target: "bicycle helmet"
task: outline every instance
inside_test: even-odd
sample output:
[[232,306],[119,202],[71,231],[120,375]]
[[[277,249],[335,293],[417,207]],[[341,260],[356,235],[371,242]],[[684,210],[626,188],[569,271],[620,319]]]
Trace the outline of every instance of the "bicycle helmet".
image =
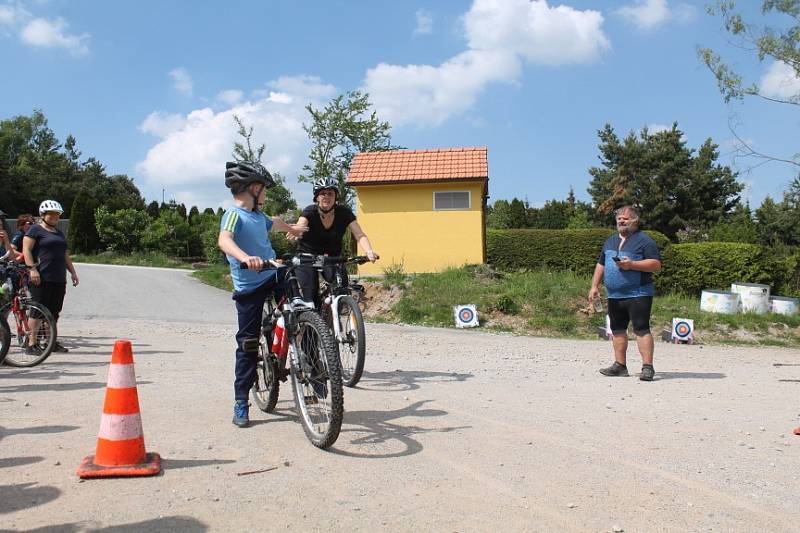
[[324,177],[316,180],[313,184],[313,201],[316,201],[318,194],[323,190],[329,189],[334,191],[338,197],[338,182],[335,178],[329,177]]
[[52,200],[45,200],[40,204],[39,209],[39,213],[41,217],[48,212],[56,212],[60,215],[63,214],[64,210],[59,202]]
[[275,183],[271,175],[260,163],[243,161],[239,162],[226,162],[225,185],[235,193],[243,190],[249,185],[253,183],[260,183],[268,188],[274,186]]

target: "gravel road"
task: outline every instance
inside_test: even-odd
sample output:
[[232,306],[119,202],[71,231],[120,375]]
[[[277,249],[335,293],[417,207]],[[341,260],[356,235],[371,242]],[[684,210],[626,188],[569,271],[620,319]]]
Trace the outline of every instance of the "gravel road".
[[[0,529],[15,531],[313,531],[800,531],[800,438],[790,433],[800,422],[800,350],[657,344],[654,383],[631,378],[604,378],[596,370],[610,361],[610,345],[603,341],[559,340],[385,324],[367,324],[368,348],[366,371],[357,389],[345,389],[345,423],[334,448],[323,452],[309,444],[295,415],[288,385],[282,391],[276,414],[266,415],[251,407],[252,427],[243,430],[231,426],[234,310],[229,294],[200,284],[183,271],[80,265],[81,286],[69,289],[59,331],[69,354],[56,354],[33,370],[0,367]],[[74,473],[84,456],[94,453],[112,344],[123,338],[132,339],[147,450],[162,454],[164,470],[158,477],[80,481]],[[630,367],[638,370],[640,360],[634,355]]]

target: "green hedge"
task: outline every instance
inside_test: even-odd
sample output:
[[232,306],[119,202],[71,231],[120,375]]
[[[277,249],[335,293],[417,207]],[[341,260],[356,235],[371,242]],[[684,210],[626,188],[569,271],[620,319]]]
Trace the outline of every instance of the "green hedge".
[[[512,270],[542,268],[588,272],[592,271],[605,241],[614,231],[610,229],[584,229],[562,230],[526,229],[514,229],[510,230],[487,230],[487,261],[496,268],[503,270]],[[669,245],[669,239],[661,233],[653,231],[646,231],[656,242],[662,251]]]
[[674,292],[697,296],[703,289],[717,289],[730,290],[731,283],[738,282],[760,283],[770,285],[774,294],[781,294],[793,293],[792,282],[797,276],[797,256],[777,257],[772,250],[755,244],[719,242],[675,244],[667,248],[663,254],[663,268],[655,277],[656,288],[659,293]]

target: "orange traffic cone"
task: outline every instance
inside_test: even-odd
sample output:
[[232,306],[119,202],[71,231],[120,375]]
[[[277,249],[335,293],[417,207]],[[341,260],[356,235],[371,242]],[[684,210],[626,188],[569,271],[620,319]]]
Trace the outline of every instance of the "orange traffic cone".
[[793,432],[795,435],[799,435],[800,437],[800,426],[796,428],[795,428]]
[[77,475],[82,478],[145,476],[158,474],[161,470],[161,459],[157,453],[146,453],[144,442],[133,361],[131,342],[119,340],[115,343],[109,369],[106,393],[95,455],[86,457],[77,470]]

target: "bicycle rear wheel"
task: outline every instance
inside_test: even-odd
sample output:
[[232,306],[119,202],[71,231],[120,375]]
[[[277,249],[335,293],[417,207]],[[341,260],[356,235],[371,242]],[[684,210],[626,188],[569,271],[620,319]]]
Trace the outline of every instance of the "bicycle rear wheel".
[[9,350],[11,341],[11,335],[9,327],[6,320],[0,315],[0,364],[2,364]]
[[259,409],[268,413],[273,411],[277,403],[280,383],[277,374],[277,361],[273,355],[269,353],[266,344],[266,339],[262,336],[259,348],[259,355],[256,372],[256,381],[253,386],[252,390],[252,394],[254,401]]
[[[0,310],[0,318],[5,319],[11,332],[12,339],[9,345],[9,350],[4,361],[6,365],[17,367],[30,367],[38,365],[51,355],[57,336],[56,322],[48,309],[38,302],[23,300],[20,303],[19,313],[11,313],[11,303],[7,303]],[[29,323],[31,319],[39,320],[40,324],[36,332],[30,332]],[[34,334],[34,343],[29,342],[30,336]]]
[[343,397],[341,371],[335,342],[329,328],[325,324],[321,317],[314,311],[306,311],[298,316],[298,333],[290,342],[290,350],[291,378],[295,403],[305,432],[312,444],[323,449],[332,445],[338,437],[343,419]]
[[341,364],[343,385],[353,388],[359,381],[363,373],[365,360],[365,330],[362,312],[357,302],[350,296],[344,296],[338,299],[338,309],[340,336],[337,340]]

